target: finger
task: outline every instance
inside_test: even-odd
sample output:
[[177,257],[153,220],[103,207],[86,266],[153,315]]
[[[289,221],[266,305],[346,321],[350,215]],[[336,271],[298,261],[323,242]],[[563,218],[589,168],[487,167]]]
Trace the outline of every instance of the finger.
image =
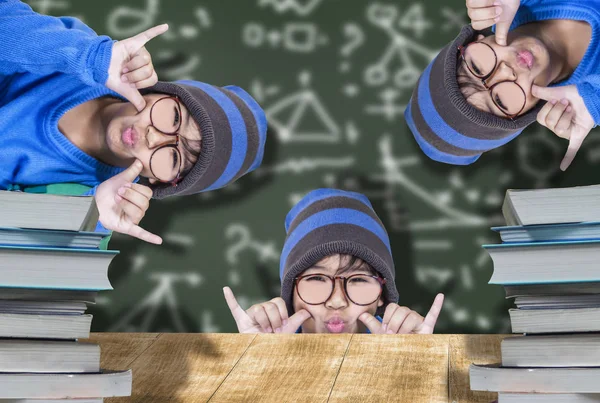
[[277,307],[279,311],[281,319],[282,319],[282,325],[285,326],[288,322],[288,314],[287,307],[285,301],[280,297],[279,297],[272,299],[270,302],[274,303]]
[[149,41],[159,35],[160,35],[168,30],[168,24],[162,24],[149,29],[143,32],[123,41],[126,47],[130,54],[136,52]]
[[145,48],[142,48],[134,57],[125,64],[122,70],[123,74],[136,70],[144,66],[151,64],[151,58],[150,54],[146,51],[144,52]]
[[560,170],[564,171],[568,168],[574,159],[585,138],[585,135],[578,134],[572,133],[569,140],[569,145],[566,153],[560,165]]
[[143,169],[143,165],[140,160],[136,159],[129,167],[114,177],[112,178],[117,178],[124,183],[131,183],[139,176]]
[[287,325],[283,326],[282,333],[295,333],[302,325],[305,321],[311,318],[311,314],[305,309],[302,309],[290,316]]
[[384,315],[382,319],[382,326],[384,333],[387,329],[387,327],[390,321],[393,316],[395,311],[399,308],[399,305],[395,303],[391,303],[389,304],[388,304],[385,310]]
[[151,199],[153,195],[153,192],[151,188],[147,186],[139,184],[140,183],[132,183],[127,186],[130,187],[139,193],[143,195],[148,199]]
[[549,113],[557,102],[557,100],[553,99],[549,101],[541,108],[536,117],[537,122],[543,126],[546,126],[546,118]]
[[[125,184],[118,189],[117,194],[123,199],[127,200],[139,209],[143,213],[148,209],[149,205],[149,200],[147,196],[139,192],[131,187],[131,184]],[[121,200],[117,200],[118,202]]]
[[400,334],[410,334],[415,330],[421,325],[423,321],[423,317],[413,310],[405,319],[399,329],[397,333]]
[[496,19],[485,19],[487,20],[473,21],[472,21],[471,25],[474,30],[482,30],[486,28],[490,27],[496,23]]
[[135,82],[135,87],[139,89],[147,88],[152,86],[156,84],[158,82],[158,78],[156,74],[156,72],[154,72],[151,76],[151,77],[145,80],[140,81],[136,83]]
[[563,114],[560,118],[556,125],[554,130],[555,134],[562,138],[569,139],[569,129],[571,126],[572,120],[574,116],[573,109],[571,106],[568,106]]
[[495,21],[496,21],[495,39],[497,44],[501,46],[507,46],[507,38],[508,34],[512,21],[503,21],[499,19],[502,17],[497,17]]
[[502,13],[502,8],[498,6],[493,7],[471,8],[468,9],[468,15],[473,23],[474,22],[488,20],[493,20]]
[[140,93],[137,88],[131,87],[129,83],[122,83],[122,81],[118,87],[118,93],[127,99],[131,103],[135,106],[136,110],[139,112],[143,111],[146,105],[146,102],[144,98]]
[[154,69],[152,65],[148,64],[130,72],[121,76],[121,81],[125,83],[136,83],[150,78],[154,73]]
[[424,334],[432,334],[436,323],[442,308],[444,300],[444,294],[439,293],[436,297],[420,328],[421,329],[417,329],[418,332]]
[[468,9],[471,8],[475,8],[488,7],[492,6],[495,0],[467,0],[466,2],[466,6]]
[[554,99],[560,99],[565,97],[565,90],[560,87],[541,87],[536,85],[532,85],[531,93],[535,97],[543,100],[550,101]]
[[262,303],[249,308],[249,312],[250,316],[256,321],[265,333],[273,333],[274,329],[271,324],[268,316]]
[[566,99],[562,99],[561,101],[556,103],[552,109],[548,114],[545,120],[546,124],[545,126],[550,130],[554,131],[556,125],[566,109],[568,105],[568,101]]
[[229,287],[224,287],[223,290],[224,296],[226,300],[228,306],[236,323],[239,323],[240,321],[249,319],[248,316],[242,307],[238,303],[232,291]]
[[132,224],[125,233],[129,235],[145,241],[151,243],[160,245],[162,242],[162,238],[138,226],[139,225]]
[[116,195],[117,202],[119,203],[119,206],[127,217],[130,222],[136,225],[141,221],[145,214],[145,211],[141,209],[136,205],[128,200],[124,199],[120,196]]
[[412,311],[408,307],[400,306],[396,311],[394,315],[390,321],[387,328],[386,333],[391,334],[397,334],[402,324],[406,318]]
[[382,334],[386,332],[383,329],[382,325],[374,316],[367,312],[363,312],[358,318],[369,330],[372,334]]
[[275,333],[281,332],[282,324],[282,320],[280,312],[278,306],[273,303],[269,301],[264,304],[264,308],[267,315],[272,328]]

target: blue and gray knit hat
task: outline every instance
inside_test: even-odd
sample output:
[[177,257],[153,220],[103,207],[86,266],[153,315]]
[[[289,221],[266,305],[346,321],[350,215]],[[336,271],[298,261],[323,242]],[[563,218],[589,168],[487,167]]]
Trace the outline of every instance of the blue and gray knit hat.
[[395,269],[389,239],[383,224],[375,212],[368,198],[358,193],[332,189],[318,189],[309,193],[293,207],[287,215],[285,225],[287,235],[280,260],[281,298],[286,302],[289,313],[293,312],[293,298],[294,278],[326,256],[338,254],[348,254],[362,259],[387,280],[383,294],[385,303],[397,302],[399,297],[395,282]]
[[174,82],[160,82],[144,91],[178,96],[199,126],[202,138],[201,149],[197,162],[183,180],[175,186],[164,184],[153,185],[153,198],[158,199],[176,195],[188,195],[220,188],[225,186],[257,168],[261,164],[266,140],[267,124],[265,113],[255,100],[244,90],[236,86],[219,87],[191,80],[183,80]]
[[465,25],[454,41],[447,45],[427,67],[419,80],[404,114],[407,124],[424,153],[433,160],[456,165],[467,165],[476,161],[483,152],[502,146],[520,134],[525,127],[536,121],[537,114],[544,103],[540,103],[525,114],[511,120],[482,111],[469,104],[461,93],[456,77],[459,60],[458,46],[467,44],[474,41],[479,33],[487,36],[493,33],[490,28],[480,32],[474,30],[471,25]]

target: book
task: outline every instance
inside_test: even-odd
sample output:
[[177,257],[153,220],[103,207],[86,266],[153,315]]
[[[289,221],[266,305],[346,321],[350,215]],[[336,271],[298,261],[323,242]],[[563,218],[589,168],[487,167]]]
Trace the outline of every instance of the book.
[[81,315],[86,311],[87,307],[86,302],[74,301],[31,301],[9,300],[0,300],[0,313],[36,314],[44,314]]
[[579,222],[600,221],[600,185],[574,187],[526,190],[507,189],[502,209],[503,215],[508,226],[523,225],[568,223]]
[[470,384],[471,390],[478,391],[507,392],[536,393],[600,393],[600,368],[580,368],[576,367],[566,368],[517,368],[501,367],[497,364],[487,365],[479,365],[471,364],[469,368]]
[[95,304],[97,293],[96,291],[78,290],[45,289],[10,288],[0,287],[0,299],[5,300],[16,300],[39,301],[78,301],[85,302],[89,304]]
[[600,240],[600,222],[589,222],[585,223],[549,224],[542,225],[512,226],[492,227],[491,229],[499,234],[502,241],[506,243],[525,242],[565,241],[590,240]]
[[600,334],[567,334],[565,335],[554,335],[507,337],[501,341],[502,367],[600,367]]
[[89,290],[102,290],[113,289],[108,279],[108,268],[111,261],[120,252],[89,249],[35,248],[11,246],[0,246],[0,286],[5,287],[34,288],[51,288]]
[[0,314],[0,337],[9,338],[36,338],[59,339],[70,339],[89,338],[89,335],[91,327],[92,315],[40,315],[18,314]]
[[596,394],[592,393],[588,394],[582,393],[560,394],[550,394],[528,393],[499,393],[497,403],[600,403],[600,394]]
[[507,299],[522,296],[551,296],[574,295],[587,295],[600,294],[600,282],[580,282],[578,283],[563,283],[541,284],[524,284],[504,285],[506,296]]
[[515,298],[515,305],[520,309],[557,309],[580,308],[585,308],[600,307],[600,294],[594,294],[590,295],[566,295],[544,296],[520,296]]
[[600,282],[600,270],[598,270],[598,261],[600,261],[600,241],[563,241],[559,242],[544,242],[509,244],[483,245],[484,249],[488,252],[493,262],[493,274],[488,284],[529,284],[577,282]]
[[104,238],[110,236],[111,232],[83,232],[56,230],[42,230],[14,228],[0,228],[0,245],[9,246],[46,247],[51,248],[69,248],[98,249],[101,243]]
[[8,373],[0,374],[0,398],[56,399],[106,397],[131,396],[132,376],[131,370],[123,371],[108,371],[104,370],[98,373],[74,374],[63,373],[59,374],[19,373]]
[[0,344],[0,372],[72,373],[100,372],[100,346],[96,344],[70,341],[26,340],[13,340],[1,339]]
[[600,308],[578,308],[574,309],[509,309],[509,314],[513,333],[556,333],[589,332],[600,331]]
[[99,213],[93,196],[72,196],[10,191],[0,191],[0,227],[11,227],[41,229],[80,231],[94,231],[98,221]]

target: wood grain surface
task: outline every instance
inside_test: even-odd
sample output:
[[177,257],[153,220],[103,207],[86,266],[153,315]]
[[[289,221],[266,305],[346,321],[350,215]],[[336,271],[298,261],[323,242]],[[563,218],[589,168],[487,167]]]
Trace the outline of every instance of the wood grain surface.
[[354,402],[459,403],[492,402],[497,398],[495,393],[470,391],[468,369],[471,363],[492,363],[500,361],[500,341],[508,335],[357,335],[197,334],[94,333],[88,341],[100,344],[102,351],[102,367],[109,369],[133,369],[133,389],[131,397],[104,399],[108,403],[135,402],[143,403],[184,402]]

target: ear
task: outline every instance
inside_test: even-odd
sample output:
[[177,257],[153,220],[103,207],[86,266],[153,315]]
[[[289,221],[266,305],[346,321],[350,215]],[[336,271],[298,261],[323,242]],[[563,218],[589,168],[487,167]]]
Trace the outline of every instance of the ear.
[[153,185],[159,182],[158,181],[158,180],[154,178],[148,178],[149,183]]
[[377,307],[380,307],[384,305],[384,302],[382,297],[380,297],[377,304]]
[[481,34],[480,33],[477,37],[477,41],[479,41],[483,39],[484,37],[485,39],[485,36]]

